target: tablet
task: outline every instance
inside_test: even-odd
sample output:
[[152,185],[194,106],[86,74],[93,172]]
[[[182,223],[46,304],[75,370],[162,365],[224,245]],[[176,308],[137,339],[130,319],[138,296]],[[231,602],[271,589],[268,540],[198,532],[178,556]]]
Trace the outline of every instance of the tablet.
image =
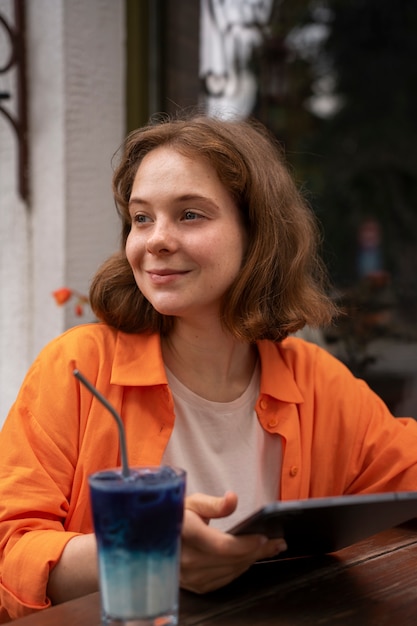
[[353,495],[274,502],[265,506],[232,528],[228,532],[235,535],[259,533],[271,538],[284,536],[289,550],[281,554],[283,558],[331,553],[387,529],[417,517],[417,491],[410,492],[396,492],[373,494]]

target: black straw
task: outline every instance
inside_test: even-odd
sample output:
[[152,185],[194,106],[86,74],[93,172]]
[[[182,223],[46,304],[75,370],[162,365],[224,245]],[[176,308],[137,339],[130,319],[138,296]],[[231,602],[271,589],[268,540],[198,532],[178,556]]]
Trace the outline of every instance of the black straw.
[[79,370],[75,369],[73,373],[89,390],[108,410],[116,420],[119,432],[120,446],[121,450],[122,474],[124,478],[128,478],[130,475],[130,470],[128,464],[126,441],[123,423],[120,416],[114,408],[102,394],[89,382]]

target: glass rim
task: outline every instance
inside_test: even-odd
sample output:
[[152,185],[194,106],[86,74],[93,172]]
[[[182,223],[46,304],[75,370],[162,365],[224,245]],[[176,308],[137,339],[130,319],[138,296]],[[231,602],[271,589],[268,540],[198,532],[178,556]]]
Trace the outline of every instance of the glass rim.
[[[125,477],[122,474],[123,470],[121,466],[109,468],[105,468],[96,471],[88,475],[88,481],[90,485],[107,485],[114,484],[139,485],[144,488],[149,488],[158,487],[164,485],[168,485],[173,482],[185,480],[187,472],[183,468],[173,465],[134,465],[130,467],[133,476]],[[141,474],[152,473],[159,474],[164,468],[174,471],[175,475],[155,477],[155,482],[147,484],[141,481],[132,480]]]

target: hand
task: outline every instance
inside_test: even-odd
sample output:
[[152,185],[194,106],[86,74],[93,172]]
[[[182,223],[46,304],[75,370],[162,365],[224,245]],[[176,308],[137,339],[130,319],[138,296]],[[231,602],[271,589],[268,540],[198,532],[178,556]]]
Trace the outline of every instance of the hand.
[[224,586],[236,578],[249,568],[255,561],[272,557],[287,549],[284,539],[270,539],[261,535],[252,535],[234,536],[209,526],[208,523],[211,518],[220,518],[228,516],[237,508],[237,494],[228,491],[223,497],[215,497],[204,494],[194,494],[186,498],[183,524],[180,584],[182,588],[198,593],[205,593]]

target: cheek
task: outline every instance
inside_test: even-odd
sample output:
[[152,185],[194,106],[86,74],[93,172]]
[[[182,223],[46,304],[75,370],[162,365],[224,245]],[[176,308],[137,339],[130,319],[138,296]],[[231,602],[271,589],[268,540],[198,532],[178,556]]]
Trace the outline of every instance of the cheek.
[[[219,271],[225,282],[230,282],[235,279],[235,278],[241,269],[243,264],[245,251],[245,245],[240,236],[230,237],[231,236],[223,238],[222,240],[213,241],[211,246],[208,246],[211,256],[213,265],[218,273]],[[213,257],[213,251],[215,252]]]
[[140,256],[140,247],[137,240],[130,233],[126,241],[125,250],[126,256],[128,261],[131,266],[135,264],[138,260]]

